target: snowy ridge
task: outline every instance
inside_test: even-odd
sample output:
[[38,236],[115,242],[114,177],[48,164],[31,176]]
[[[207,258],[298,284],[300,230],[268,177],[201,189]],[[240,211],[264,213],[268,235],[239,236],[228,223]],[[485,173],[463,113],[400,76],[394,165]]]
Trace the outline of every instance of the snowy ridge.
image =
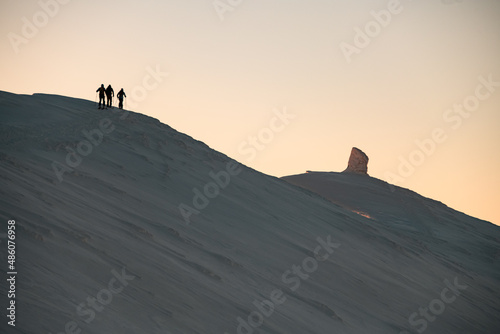
[[[385,182],[363,175],[332,173],[313,173],[281,179],[268,176],[241,165],[239,173],[202,208],[194,205],[195,189],[202,191],[214,179],[209,175],[226,170],[230,158],[150,117],[132,112],[96,109],[93,102],[58,96],[37,94],[29,96],[0,92],[0,220],[16,219],[18,250],[17,315],[15,328],[1,321],[1,333],[157,333],[371,333],[415,333],[423,328],[427,333],[497,333],[500,326],[499,260],[500,231],[497,226],[468,216],[407,190],[398,188],[393,192]],[[441,293],[449,303],[441,302],[446,308],[431,321],[417,314],[412,325],[407,319],[421,308],[438,307]],[[197,209],[186,225],[179,207],[182,203]],[[4,239],[0,239],[2,264],[7,262]],[[441,292],[457,279],[459,288]],[[70,167],[66,160],[72,148],[80,158],[70,155]],[[3,278],[0,284],[2,291],[9,290]],[[58,177],[54,167],[63,173]]]

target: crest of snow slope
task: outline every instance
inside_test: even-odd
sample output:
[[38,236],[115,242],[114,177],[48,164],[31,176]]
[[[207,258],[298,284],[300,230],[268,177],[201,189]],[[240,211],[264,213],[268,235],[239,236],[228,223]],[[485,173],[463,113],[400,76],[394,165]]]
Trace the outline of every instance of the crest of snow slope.
[[[428,333],[496,333],[498,328],[500,268],[498,264],[500,235],[498,227],[454,211],[440,204],[399,188],[393,193],[383,181],[356,175],[345,176],[338,197],[353,200],[337,205],[327,198],[245,167],[230,183],[186,224],[179,211],[180,203],[192,205],[194,189],[201,189],[212,180],[208,173],[223,171],[231,159],[154,119],[140,114],[96,110],[93,102],[51,95],[17,95],[0,91],[0,218],[4,225],[9,218],[17,221],[17,324],[14,329],[0,322],[1,333],[61,333],[68,323],[76,323],[81,333],[247,333],[238,326],[238,317],[246,320],[257,309],[253,302],[269,299],[272,290],[282,290],[286,298],[262,324],[250,330],[255,333],[398,333],[404,330],[414,333],[416,329],[409,324],[408,317],[438,297],[445,286],[444,281],[457,279],[468,286],[427,328]],[[54,161],[64,164],[68,148],[75,148],[85,138],[82,132],[98,128],[104,117],[115,128],[59,183],[52,167]],[[134,278],[90,319],[77,313],[77,306],[98,295],[122,268]],[[292,267],[312,258],[320,237],[341,245],[305,279],[289,273]],[[7,263],[5,239],[1,239],[1,263]],[[353,212],[352,208],[369,213],[371,220]],[[0,283],[2,291],[8,290],[3,278]]]

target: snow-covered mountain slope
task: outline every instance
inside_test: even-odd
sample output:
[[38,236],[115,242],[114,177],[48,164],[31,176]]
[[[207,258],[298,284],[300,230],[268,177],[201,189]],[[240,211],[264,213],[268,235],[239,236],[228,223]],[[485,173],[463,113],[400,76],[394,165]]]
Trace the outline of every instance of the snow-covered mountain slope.
[[[0,91],[0,218],[4,227],[0,245],[2,269],[7,270],[7,221],[16,220],[16,327],[8,326],[6,316],[0,324],[1,333],[288,333],[419,333],[498,333],[500,304],[499,227],[467,216],[399,187],[394,193],[382,182],[365,176],[333,175],[340,188],[322,196],[289,183],[237,164],[228,157],[148,116],[116,110],[98,110],[91,101],[48,95],[23,96]],[[1,293],[10,289],[5,278],[0,280]],[[351,211],[367,212],[371,219]],[[2,306],[11,301],[3,294]]]
[[[410,190],[392,185],[370,176],[344,172],[340,173],[332,172],[309,172],[304,174],[282,177],[288,182],[311,191],[344,208],[383,225],[395,233],[402,233],[419,241],[434,253],[444,253],[460,263],[467,263],[466,267],[489,274],[494,275],[493,267],[482,267],[483,262],[500,258],[500,250],[497,245],[485,242],[484,237],[495,241],[499,228],[491,223],[479,220],[457,211],[451,209],[440,202],[426,198]],[[482,261],[476,262],[480,256]],[[478,253],[472,250],[481,250]]]

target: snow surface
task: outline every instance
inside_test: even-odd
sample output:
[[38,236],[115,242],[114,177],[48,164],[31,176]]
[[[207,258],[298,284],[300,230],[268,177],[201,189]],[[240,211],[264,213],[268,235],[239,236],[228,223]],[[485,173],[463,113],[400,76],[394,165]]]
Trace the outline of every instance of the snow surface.
[[[4,227],[0,240],[2,270],[7,267],[5,228],[7,220],[15,218],[17,227],[17,308],[16,327],[9,326],[4,314],[0,326],[0,333],[172,333],[326,333],[418,333],[482,333],[495,334],[500,332],[500,227],[450,209],[443,204],[368,176],[339,173],[310,173],[278,179],[242,166],[240,174],[231,176],[229,184],[218,192],[212,187],[208,205],[191,215],[189,225],[178,210],[181,203],[192,207],[196,189],[202,191],[212,180],[210,174],[227,170],[230,158],[148,116],[116,110],[97,110],[94,102],[59,96],[37,94],[30,96],[0,92],[0,218]],[[64,166],[68,148],[76,149],[86,139],[82,131],[98,130],[102,124],[109,131],[73,171],[64,172],[61,183],[52,168],[55,161]],[[457,297],[429,321],[419,314],[414,320],[425,322],[427,327],[410,325],[408,318],[420,308],[439,307],[442,292],[455,278],[465,288],[454,295],[449,289],[447,297]],[[5,313],[7,281],[1,278],[2,308]],[[274,299],[272,314],[269,306],[260,311],[254,303]],[[115,278],[124,274],[130,279],[124,284]],[[328,258],[322,261],[315,260],[315,252]],[[242,325],[240,318],[256,326]],[[330,239],[332,246],[320,246]],[[92,297],[98,300],[91,306]]]

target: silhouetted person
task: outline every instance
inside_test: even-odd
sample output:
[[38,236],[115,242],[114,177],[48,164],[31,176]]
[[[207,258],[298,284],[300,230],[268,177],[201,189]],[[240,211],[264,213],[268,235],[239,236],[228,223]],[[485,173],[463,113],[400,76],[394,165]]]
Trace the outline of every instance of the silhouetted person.
[[[106,90],[103,84],[101,84],[101,86],[95,91],[98,92],[99,92],[99,108],[97,109],[104,109],[106,105],[105,104],[105,96]],[[102,108],[101,105],[101,100],[102,102]]]
[[106,89],[107,102],[107,106],[111,108],[112,106],[112,98],[114,95],[114,91],[110,84]]
[[123,98],[127,96],[126,95],[124,91],[123,92],[123,88],[121,88],[121,90],[116,94],[118,95],[116,95],[119,100],[119,109],[123,109]]

